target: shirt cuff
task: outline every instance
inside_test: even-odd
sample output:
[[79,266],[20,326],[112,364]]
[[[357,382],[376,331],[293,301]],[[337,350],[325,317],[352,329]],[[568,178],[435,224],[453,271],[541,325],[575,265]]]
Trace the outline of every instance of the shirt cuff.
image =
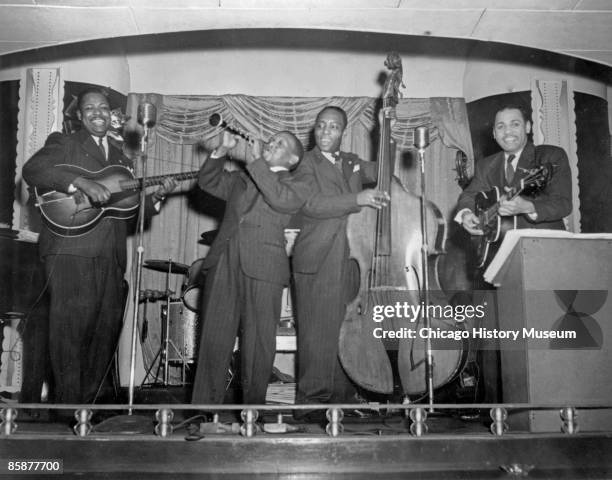
[[465,212],[471,212],[471,209],[467,208],[464,208],[458,212],[454,218],[454,221],[461,225],[462,223],[462,217]]

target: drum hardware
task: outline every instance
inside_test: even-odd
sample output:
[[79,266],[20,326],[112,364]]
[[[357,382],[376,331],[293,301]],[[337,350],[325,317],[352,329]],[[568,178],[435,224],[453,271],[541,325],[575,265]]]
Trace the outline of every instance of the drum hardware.
[[[145,375],[143,382],[144,384],[157,360],[159,358],[157,373],[155,377],[157,379],[160,369],[163,365],[163,377],[162,386],[169,386],[168,378],[169,372],[169,360],[170,346],[182,358],[180,351],[170,338],[170,314],[163,315],[162,309],[161,328],[161,344],[152,362]],[[166,285],[165,292],[170,292],[169,285],[171,274],[187,274],[188,268],[186,265],[174,262],[170,258],[168,261],[156,260],[147,260],[144,266],[155,271],[166,271]],[[170,312],[171,299],[169,295],[165,295],[166,301],[166,312]]]
[[139,302],[150,301],[155,301],[165,299],[172,296],[175,292],[171,290],[162,291],[146,289],[147,290],[140,290],[139,295]]
[[[181,384],[186,384],[187,368],[196,361],[197,353],[197,344],[199,323],[197,315],[185,307],[180,299],[173,298],[161,307],[160,316],[162,329],[161,336],[161,347],[148,368],[145,375],[145,382],[157,362],[157,370],[153,378],[158,378],[162,365],[164,369],[164,375],[167,368],[173,364],[178,364],[181,368]],[[169,381],[165,377],[161,385],[170,386]],[[163,352],[167,341],[168,351]],[[160,356],[160,361],[156,362]]]
[[143,320],[141,330],[141,343],[144,343],[146,341],[148,334],[147,304],[147,303],[159,300],[166,299],[170,297],[174,294],[174,291],[170,290],[163,291],[146,289],[147,290],[140,290],[139,295],[139,303],[145,302],[143,310]]
[[185,275],[188,273],[189,267],[185,264],[174,262],[171,260],[166,261],[164,260],[147,260],[143,263],[145,268],[170,274],[180,274]]

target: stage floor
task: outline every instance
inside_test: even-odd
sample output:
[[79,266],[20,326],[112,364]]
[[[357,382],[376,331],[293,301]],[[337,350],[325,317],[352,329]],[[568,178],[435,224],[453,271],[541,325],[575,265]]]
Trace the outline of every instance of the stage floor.
[[[17,428],[12,434],[0,437],[1,460],[60,459],[63,465],[63,478],[156,479],[235,478],[322,479],[471,479],[520,477],[557,479],[612,478],[612,432],[581,432],[576,434],[509,432],[497,437],[491,433],[487,410],[483,409],[479,417],[474,410],[463,411],[448,409],[427,414],[427,430],[420,436],[413,435],[410,428],[414,423],[406,418],[403,411],[382,410],[366,418],[344,416],[339,436],[329,436],[323,424],[293,421],[290,406],[260,416],[255,425],[259,427],[252,437],[240,433],[240,410],[220,411],[219,426],[223,425],[224,433],[212,433],[213,422],[200,423],[202,412],[185,409],[186,405],[168,405],[173,413],[171,435],[163,438],[154,434],[155,410],[136,411],[132,419],[143,418],[143,422],[135,421],[127,424],[112,411],[106,412],[107,420],[96,423],[88,436],[76,436],[66,421],[53,421],[47,410],[18,408]],[[287,433],[268,433],[260,429],[278,422],[278,413],[293,432]],[[167,390],[163,394],[181,396],[179,389]]]

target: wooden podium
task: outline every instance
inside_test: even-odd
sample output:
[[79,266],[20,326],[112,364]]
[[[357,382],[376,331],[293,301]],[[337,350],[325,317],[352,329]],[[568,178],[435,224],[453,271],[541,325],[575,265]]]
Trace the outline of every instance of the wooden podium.
[[[544,230],[516,230],[508,233],[500,250],[485,273],[485,279],[497,286],[499,329],[504,330],[520,330],[518,340],[501,342],[501,368],[504,403],[565,403],[569,406],[591,404],[612,405],[612,279],[612,234],[572,234],[567,232]],[[562,422],[558,411],[535,411],[510,414],[508,421],[511,431],[559,432]],[[580,431],[612,430],[612,410],[579,410],[577,419]],[[533,330],[561,336],[566,332],[576,332],[576,338],[533,338],[528,334]]]

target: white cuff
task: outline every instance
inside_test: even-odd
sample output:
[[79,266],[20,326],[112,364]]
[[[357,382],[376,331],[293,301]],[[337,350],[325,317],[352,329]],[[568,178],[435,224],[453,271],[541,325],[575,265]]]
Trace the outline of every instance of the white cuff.
[[467,208],[464,208],[458,212],[454,218],[454,221],[461,225],[462,225],[462,218],[464,213],[467,212],[471,212],[471,209]]

